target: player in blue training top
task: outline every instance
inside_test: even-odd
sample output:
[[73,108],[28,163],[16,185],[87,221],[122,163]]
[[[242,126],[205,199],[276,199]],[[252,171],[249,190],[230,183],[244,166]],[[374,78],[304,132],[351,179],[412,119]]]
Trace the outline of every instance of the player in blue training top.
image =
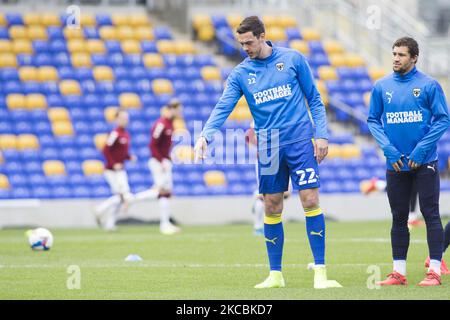
[[449,126],[448,108],[443,90],[437,81],[416,69],[419,52],[418,42],[411,38],[405,37],[397,40],[393,46],[393,73],[380,80],[376,83],[372,92],[368,124],[372,134],[383,151],[387,161],[387,171],[386,175],[387,193],[393,218],[391,233],[391,240],[393,259],[393,271],[386,280],[379,282],[380,285],[406,285],[406,260],[410,237],[407,225],[412,184],[415,180],[419,197],[420,209],[425,219],[430,260],[426,278],[418,285],[423,286],[441,285],[441,265],[443,242],[443,229],[439,212],[440,183],[437,162],[437,142]]
[[[291,178],[294,191],[298,190],[306,217],[306,226],[309,240],[315,263],[314,288],[341,287],[336,281],[327,279],[325,264],[325,225],[324,216],[319,204],[319,185],[318,165],[328,153],[328,139],[325,107],[315,86],[313,76],[305,57],[295,50],[272,46],[271,42],[266,42],[264,25],[258,17],[253,16],[243,19],[237,30],[237,39],[249,56],[244,61],[234,68],[227,80],[227,84],[222,96],[212,112],[195,147],[196,159],[204,158],[208,142],[212,141],[214,132],[221,127],[239,100],[244,94],[255,122],[255,128],[258,144],[258,163],[259,193],[263,194],[265,207],[264,232],[270,267],[269,277],[254,288],[269,288],[286,286],[281,271],[284,236],[281,214],[283,209],[283,193],[288,190],[289,178]],[[308,103],[314,125],[309,117],[306,101]]]

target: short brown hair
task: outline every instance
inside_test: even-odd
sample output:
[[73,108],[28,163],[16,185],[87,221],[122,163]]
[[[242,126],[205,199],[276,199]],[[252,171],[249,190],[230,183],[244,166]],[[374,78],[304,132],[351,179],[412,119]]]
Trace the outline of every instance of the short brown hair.
[[410,37],[403,37],[396,40],[392,48],[392,49],[395,47],[399,47],[403,46],[408,48],[408,51],[412,58],[413,57],[419,56],[419,46],[416,40]]
[[249,16],[244,19],[240,24],[237,29],[236,32],[240,34],[246,33],[251,31],[257,38],[263,33],[265,33],[265,27],[263,22],[256,16]]

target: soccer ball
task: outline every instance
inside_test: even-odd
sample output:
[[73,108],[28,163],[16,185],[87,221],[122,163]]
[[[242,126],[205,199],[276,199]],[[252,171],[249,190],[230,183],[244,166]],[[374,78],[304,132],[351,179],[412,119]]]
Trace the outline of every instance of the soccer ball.
[[31,249],[38,251],[45,251],[49,250],[52,247],[53,243],[53,236],[50,231],[44,228],[36,228],[38,229],[28,230],[26,233]]

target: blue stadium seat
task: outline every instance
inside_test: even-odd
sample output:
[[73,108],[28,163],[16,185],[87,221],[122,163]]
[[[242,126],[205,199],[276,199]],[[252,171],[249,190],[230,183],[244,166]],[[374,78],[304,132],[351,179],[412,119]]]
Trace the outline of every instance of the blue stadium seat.
[[294,40],[301,40],[303,39],[300,32],[298,28],[292,27],[285,29],[286,34],[289,41]]
[[16,187],[18,188],[13,188],[11,191],[11,197],[15,199],[24,199],[31,198],[32,192],[26,187]]
[[0,39],[5,39],[5,40],[9,39],[9,29],[4,27],[0,27]]
[[20,80],[17,68],[1,68],[0,71],[0,80],[7,82],[12,81],[20,81]]
[[48,82],[43,82],[41,85],[41,90],[43,94],[48,95],[59,94],[59,87],[58,82],[50,81],[46,81]]
[[141,41],[141,49],[143,53],[157,53],[158,51],[157,46],[155,41],[144,40],[146,41]]
[[34,66],[34,60],[33,55],[23,54],[17,54],[16,58],[17,58],[18,65],[22,67],[23,66]]
[[2,90],[4,94],[9,95],[7,94],[19,93],[19,94],[23,93],[23,89],[22,84],[18,81],[10,81],[12,82],[8,82],[3,85],[3,90]]
[[85,147],[79,153],[80,159],[84,160],[88,160],[93,159],[103,160],[103,156],[101,154],[97,149],[93,148]]
[[62,185],[51,190],[52,196],[53,198],[62,199],[68,199],[73,197],[73,192],[72,188]]
[[100,95],[94,94],[87,94],[82,97],[82,108],[87,111],[88,115],[87,119],[88,118],[91,120],[99,120],[104,119],[103,109],[105,106],[102,100]]
[[51,176],[48,176],[47,179],[47,183],[51,188],[55,188],[61,186],[67,186],[69,182],[69,180],[67,176],[63,175],[55,175]]
[[109,55],[113,54],[122,53],[122,49],[121,44],[119,41],[111,40],[107,41],[105,41],[105,47]]
[[[146,77],[147,73],[145,68],[141,66],[135,66],[131,68],[130,75],[131,79],[133,79],[133,81],[140,81],[147,80]],[[133,89],[136,91],[137,93],[137,89]]]
[[74,186],[73,189],[73,198],[79,198],[77,199],[84,198],[89,198],[90,196],[90,188],[86,186]]
[[[71,171],[68,177],[68,182],[73,186],[88,186],[89,184],[87,178],[83,175],[82,171],[78,172],[79,171]],[[71,161],[70,163],[76,163],[75,162],[75,161]],[[67,162],[65,163],[69,163],[69,162]]]
[[11,13],[6,13],[5,16],[8,26],[19,25],[23,25],[24,23],[22,17],[23,16],[19,13],[13,13],[9,12]]
[[52,55],[48,53],[40,53],[35,55],[33,64],[37,67],[48,66],[54,66],[57,64]]
[[75,77],[78,81],[91,80],[93,79],[93,75],[92,70],[91,68],[81,67],[79,68],[74,68]]
[[84,27],[83,29],[84,37],[87,39],[98,39],[100,38],[98,29],[95,27]]
[[33,187],[31,193],[34,198],[43,199],[50,199],[53,197],[51,193],[51,189],[49,187],[45,186],[35,186],[37,187]]
[[67,53],[63,52],[58,52],[60,53],[55,53],[53,56],[54,65],[59,68],[62,67],[68,67],[72,65],[71,62],[70,57]]
[[44,135],[51,135],[52,133],[52,128],[49,122],[47,121],[38,121],[34,126],[34,132]]
[[14,130],[16,134],[34,134],[35,132],[31,122],[23,121],[19,122],[16,122],[14,126]]
[[8,122],[1,120],[0,123],[0,134],[15,134],[14,127],[11,122],[8,121]]
[[65,107],[66,105],[64,101],[64,100],[60,94],[49,94],[51,95],[47,95],[47,103],[49,107]]
[[109,62],[108,56],[103,54],[92,54],[91,57],[91,61],[94,66],[105,65],[110,65]]
[[64,40],[64,35],[62,30],[60,27],[56,27],[52,26],[47,28],[47,32],[48,38],[50,41],[57,40]]
[[33,172],[35,173],[28,173],[28,179],[30,186],[35,187],[42,187],[42,186],[46,187],[47,185],[47,180],[43,173]]
[[9,175],[15,174],[19,174],[23,172],[23,167],[22,162],[16,161],[7,161],[4,166],[4,168],[5,172]]
[[90,189],[90,197],[93,198],[105,198],[111,196],[111,192],[109,188],[105,185],[100,185],[102,186],[91,186]]
[[3,157],[7,163],[12,162],[20,162],[21,160],[21,154],[18,150],[12,149],[3,149],[2,152]]
[[49,52],[49,43],[46,41],[40,40],[36,40],[32,42],[32,45],[34,54],[46,53]]
[[37,82],[28,81],[23,83],[22,84],[22,90],[25,95],[32,94],[42,93],[43,89],[41,84]]
[[75,68],[74,68],[70,66],[65,66],[58,68],[58,70],[59,80],[68,80],[77,79],[75,72]]
[[110,132],[112,130],[112,126],[108,125],[105,121],[101,120],[100,121],[96,121],[92,122],[92,132],[93,134],[106,133]]
[[162,26],[155,26],[153,30],[155,39],[159,40],[168,39],[166,40],[170,40],[172,39],[172,35],[170,30],[168,27]]
[[56,147],[56,141],[54,136],[52,135],[39,134],[39,143],[42,149],[43,148],[52,148]]
[[103,102],[105,106],[119,106],[119,100],[117,95],[115,94],[107,94],[103,95]]
[[109,14],[98,13],[97,15],[96,13],[96,23],[98,27],[104,26],[108,26],[112,25],[112,20]]
[[123,61],[125,66],[128,67],[135,67],[137,66],[142,67],[144,66],[142,58],[143,57],[139,54],[124,54],[124,59]]
[[59,150],[58,148],[42,148],[41,151],[42,160],[46,161],[47,160],[56,160],[60,159],[60,155]]
[[79,153],[78,149],[74,148],[61,148],[60,150],[61,158],[65,161],[67,161],[79,159]]

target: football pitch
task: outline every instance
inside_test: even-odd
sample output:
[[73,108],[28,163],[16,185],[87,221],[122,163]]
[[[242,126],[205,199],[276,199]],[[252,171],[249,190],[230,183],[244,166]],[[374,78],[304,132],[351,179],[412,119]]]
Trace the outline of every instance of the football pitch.
[[[0,230],[0,299],[271,299],[450,299],[450,276],[444,276],[442,287],[425,288],[417,287],[417,283],[424,278],[423,262],[427,254],[426,231],[424,227],[411,230],[411,244],[408,259],[408,287],[371,288],[379,269],[382,279],[391,271],[390,222],[361,222],[349,223],[327,222],[327,261],[329,278],[338,280],[344,288],[313,290],[313,272],[307,269],[307,265],[312,259],[306,236],[305,224],[285,222],[284,273],[287,288],[258,290],[252,288],[268,275],[264,238],[253,236],[251,225],[208,226],[184,227],[182,233],[174,236],[164,236],[160,234],[157,226],[132,226],[120,227],[116,233],[107,233],[94,229],[52,229],[55,240],[53,248],[47,252],[33,252],[28,246],[24,235],[25,229],[12,229]],[[137,254],[144,260],[132,262],[123,261],[130,254]]]

